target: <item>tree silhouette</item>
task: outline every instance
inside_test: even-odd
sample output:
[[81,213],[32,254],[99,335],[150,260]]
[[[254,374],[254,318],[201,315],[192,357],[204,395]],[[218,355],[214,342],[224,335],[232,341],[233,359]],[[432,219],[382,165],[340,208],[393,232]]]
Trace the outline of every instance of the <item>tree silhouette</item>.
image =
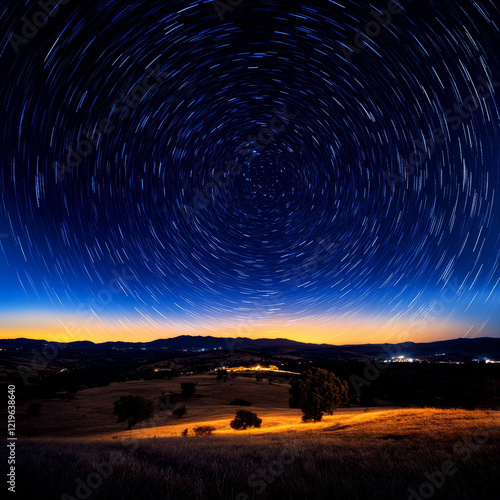
[[173,410],[173,415],[178,418],[180,418],[186,414],[187,412],[187,410],[185,406],[183,406]]
[[185,383],[181,383],[181,389],[182,395],[188,397],[195,393],[196,388],[195,384],[191,382],[187,382]]
[[348,401],[348,385],[347,381],[342,381],[334,374],[324,369],[318,368],[313,368],[303,372],[299,379],[292,380],[289,392],[291,396],[289,402],[290,408],[300,408],[303,412],[302,421],[307,422],[313,421],[316,422],[321,421],[324,413],[332,414],[340,405]]
[[240,398],[236,398],[238,399],[235,399],[230,402],[230,405],[243,406],[252,406],[252,404],[250,401]]
[[135,424],[153,416],[156,405],[154,401],[146,399],[141,396],[134,396],[131,395],[127,396],[121,396],[119,400],[115,401],[114,406],[114,414],[118,416],[118,422],[128,421],[128,429],[131,429]]
[[236,413],[235,419],[230,422],[231,428],[238,430],[246,429],[248,427],[253,427],[260,428],[262,421],[257,415],[257,414],[247,410],[238,410]]

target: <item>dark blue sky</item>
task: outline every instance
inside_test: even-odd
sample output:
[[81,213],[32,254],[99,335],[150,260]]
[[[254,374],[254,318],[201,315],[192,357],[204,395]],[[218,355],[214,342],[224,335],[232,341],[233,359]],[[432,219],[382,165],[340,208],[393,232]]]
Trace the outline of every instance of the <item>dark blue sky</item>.
[[0,162],[0,336],[47,337],[62,331],[93,340],[158,338],[182,333],[290,337],[304,340],[339,343],[436,339],[463,336],[500,336],[500,244],[499,11],[492,1],[416,2],[370,4],[360,1],[246,2],[218,16],[213,2],[83,2],[72,0],[46,16],[37,2],[10,2],[3,8],[0,52],[2,113]]

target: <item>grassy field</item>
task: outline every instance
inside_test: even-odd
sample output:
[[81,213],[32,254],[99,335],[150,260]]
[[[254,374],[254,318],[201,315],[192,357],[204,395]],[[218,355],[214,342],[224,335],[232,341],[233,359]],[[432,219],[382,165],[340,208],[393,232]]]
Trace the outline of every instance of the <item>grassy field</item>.
[[[344,408],[316,424],[302,424],[300,411],[288,408],[288,383],[274,385],[243,378],[216,383],[214,376],[201,375],[164,381],[130,382],[79,392],[74,400],[42,401],[42,415],[28,419],[22,416],[23,409],[20,404],[17,482],[17,498],[58,499],[90,498],[95,499],[165,499],[169,500],[196,499],[272,500],[277,499],[407,499],[410,487],[419,495],[412,498],[461,499],[500,499],[500,411],[380,408]],[[196,396],[186,401],[188,415],[178,420],[164,414],[127,432],[125,423],[117,424],[112,414],[112,403],[122,395],[135,394],[150,397],[160,396],[162,391],[179,391],[180,383],[186,381],[197,382]],[[251,408],[263,419],[262,428],[235,432],[228,425],[237,408],[228,404],[233,398],[245,398],[255,403]],[[204,423],[216,426],[215,435],[208,437],[192,437],[192,427]],[[186,437],[178,436],[185,427],[191,433]]]
[[[161,435],[170,435],[179,431],[176,424],[179,423],[182,428],[201,421],[227,421],[227,428],[236,408],[228,404],[234,399],[243,398],[253,403],[252,410],[264,415],[273,415],[277,418],[293,416],[300,421],[300,411],[289,409],[288,396],[289,383],[284,380],[278,380],[271,385],[264,381],[258,382],[253,378],[237,377],[226,382],[217,382],[214,375],[197,375],[180,377],[167,381],[135,381],[111,384],[105,387],[94,388],[80,391],[73,400],[50,399],[38,400],[42,405],[40,416],[30,418],[25,417],[27,407],[33,402],[18,405],[18,424],[26,437],[67,437],[106,438],[111,434],[121,436],[126,429],[126,423],[116,423],[116,419],[113,415],[113,403],[123,395],[139,395],[148,398],[162,397],[162,393],[179,393],[181,382],[192,382],[196,384],[196,392],[192,397],[180,403],[187,407],[188,413],[180,420],[171,417],[171,411],[160,412],[155,418],[153,423],[154,427],[162,427]],[[262,425],[270,425],[269,418]]]

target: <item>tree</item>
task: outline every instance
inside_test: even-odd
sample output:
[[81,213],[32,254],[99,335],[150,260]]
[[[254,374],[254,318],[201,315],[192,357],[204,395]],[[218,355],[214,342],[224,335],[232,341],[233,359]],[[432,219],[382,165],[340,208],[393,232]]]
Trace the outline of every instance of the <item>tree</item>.
[[141,396],[134,396],[131,395],[127,396],[121,396],[119,400],[115,401],[114,406],[114,414],[118,416],[118,422],[128,421],[128,429],[131,429],[135,424],[153,416],[156,405],[154,401],[145,398]]
[[253,404],[249,401],[241,398],[239,398],[232,400],[230,403],[230,405],[243,406],[250,406]]
[[200,426],[193,428],[196,437],[197,436],[209,436],[215,431],[215,427],[211,426]]
[[231,429],[239,430],[243,430],[249,427],[253,427],[260,428],[262,421],[257,415],[257,414],[247,410],[238,410],[236,413],[235,419],[230,422]]
[[313,421],[316,422],[321,420],[324,413],[332,414],[340,405],[348,402],[348,385],[347,381],[342,381],[335,375],[327,370],[319,368],[313,368],[303,372],[299,379],[292,380],[289,392],[291,397],[289,401],[290,408],[300,408],[303,412],[302,421],[307,422]]
[[188,397],[195,393],[196,388],[194,383],[190,382],[186,382],[188,383],[181,383],[181,389],[182,395]]
[[173,410],[173,415],[177,417],[177,418],[181,418],[183,416],[187,413],[187,410],[185,406],[183,406]]

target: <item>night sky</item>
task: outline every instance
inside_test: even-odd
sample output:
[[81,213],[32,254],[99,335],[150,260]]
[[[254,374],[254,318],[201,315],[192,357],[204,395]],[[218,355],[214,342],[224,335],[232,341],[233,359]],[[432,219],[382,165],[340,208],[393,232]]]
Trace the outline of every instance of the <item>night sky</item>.
[[183,334],[290,338],[303,341],[343,344],[382,341],[425,341],[459,337],[500,336],[500,10],[493,0],[403,0],[399,2],[321,1],[240,1],[225,2],[68,0],[44,14],[39,2],[2,1],[0,20],[1,117],[0,124],[0,337],[143,341]]

